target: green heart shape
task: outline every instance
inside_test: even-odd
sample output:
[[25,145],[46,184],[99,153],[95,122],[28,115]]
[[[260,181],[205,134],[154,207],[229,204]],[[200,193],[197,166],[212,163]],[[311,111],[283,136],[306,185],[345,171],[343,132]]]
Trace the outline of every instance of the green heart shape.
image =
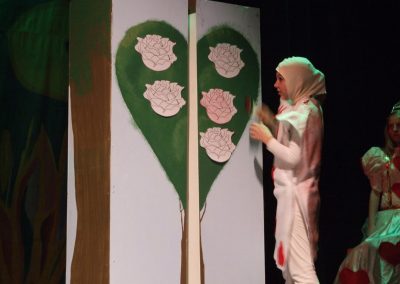
[[[150,145],[178,194],[184,208],[186,208],[187,164],[187,138],[188,118],[187,114],[188,88],[187,80],[188,72],[188,48],[186,40],[180,32],[166,22],[160,21],[147,21],[129,29],[120,43],[117,51],[115,64],[118,83],[125,102],[136,124]],[[175,116],[167,117],[160,116],[152,110],[150,103],[143,95],[146,90],[146,84],[152,84],[157,80],[168,80],[184,87],[181,94],[186,103]],[[145,66],[140,53],[134,49],[137,42],[137,37],[144,38],[149,34],[155,34],[167,38],[176,43],[172,50],[178,59],[165,71],[153,71]]]
[[[120,89],[125,102],[135,122],[156,155],[178,194],[184,209],[186,209],[187,165],[187,146],[188,124],[187,104],[173,117],[162,117],[153,111],[148,100],[144,98],[143,94],[146,90],[146,84],[152,84],[157,80],[168,80],[183,86],[182,97],[188,102],[188,48],[186,40],[180,32],[166,22],[158,21],[147,21],[129,29],[120,43],[116,55],[116,73]],[[199,132],[204,132],[211,127],[217,127],[227,128],[235,133],[231,140],[236,146],[242,135],[250,116],[248,103],[257,100],[259,85],[259,66],[256,53],[246,39],[240,33],[226,26],[221,26],[212,30],[198,42],[198,93],[214,88],[220,88],[235,95],[234,101],[237,112],[231,121],[223,125],[217,125],[208,118],[205,108],[198,104]],[[134,48],[138,37],[144,38],[147,34],[156,34],[167,38],[176,43],[173,50],[178,59],[167,70],[158,72],[148,68],[143,64],[141,56]],[[208,58],[210,47],[214,47],[219,43],[227,43],[238,46],[242,50],[241,57],[245,64],[237,76],[229,79],[220,76],[216,71],[213,63]],[[207,155],[205,149],[199,147],[200,207],[202,209],[212,184],[225,164],[212,161]]]
[[[234,102],[237,112],[228,123],[221,125],[217,125],[209,119],[205,108],[198,104],[199,128],[199,132],[204,132],[211,127],[216,127],[227,128],[235,133],[232,137],[232,142],[237,145],[242,135],[248,121],[251,115],[251,103],[257,100],[259,88],[259,78],[260,70],[256,53],[244,36],[235,30],[227,26],[218,26],[209,31],[207,34],[200,39],[197,45],[198,81],[198,92],[207,91],[212,88],[218,88],[229,92],[235,96]],[[210,51],[210,47],[214,47],[219,43],[226,43],[237,46],[241,51],[240,56],[245,65],[236,77],[230,78],[226,78],[219,75],[216,70],[213,62],[208,59]],[[214,181],[226,163],[219,163],[212,160],[207,156],[205,149],[199,147],[200,208],[202,208],[205,202],[210,189]]]

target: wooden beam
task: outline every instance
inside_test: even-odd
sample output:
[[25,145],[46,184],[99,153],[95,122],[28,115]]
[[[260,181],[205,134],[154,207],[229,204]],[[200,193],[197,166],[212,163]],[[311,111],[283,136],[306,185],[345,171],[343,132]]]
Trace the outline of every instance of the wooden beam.
[[188,228],[187,251],[187,284],[201,284],[201,278],[200,245],[200,225],[199,190],[199,172],[198,149],[198,135],[197,82],[197,33],[196,14],[194,13],[189,15],[189,113],[189,122],[188,157],[189,161],[188,166],[187,215]]

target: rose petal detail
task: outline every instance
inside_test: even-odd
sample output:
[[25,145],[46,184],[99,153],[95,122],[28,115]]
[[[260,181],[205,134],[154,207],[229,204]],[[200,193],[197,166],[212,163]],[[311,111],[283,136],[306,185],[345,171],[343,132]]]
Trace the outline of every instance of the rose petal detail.
[[176,56],[173,52],[173,47],[176,43],[171,41],[167,38],[164,38],[159,35],[151,35],[147,34],[144,38],[137,37],[138,42],[135,46],[135,50],[142,55],[142,60],[145,66],[154,71],[163,71],[167,69],[171,66],[173,62],[177,60]]
[[200,146],[206,149],[207,155],[214,161],[223,163],[230,159],[231,156],[236,146],[232,143],[231,138],[234,132],[230,131],[227,129],[222,129],[218,127],[210,128],[204,133],[200,132],[201,139],[200,140]]
[[165,117],[169,117],[174,115],[178,113],[181,108],[187,103],[181,96],[181,92],[184,88],[176,83],[165,80],[155,81],[153,85],[146,84],[147,89],[143,95],[143,96],[150,101],[152,109],[158,114]]
[[237,109],[233,106],[233,100],[235,97],[227,91],[220,89],[211,89],[207,92],[202,92],[203,96],[199,103],[206,108],[207,114],[210,119],[214,122],[218,124],[223,124],[229,122],[233,116],[233,115],[237,113]]
[[221,76],[228,78],[232,78],[238,75],[241,69],[245,66],[244,62],[240,59],[240,53],[243,51],[236,46],[225,43],[220,43],[215,47],[210,47],[210,52],[208,57],[210,61],[214,63],[216,70]]

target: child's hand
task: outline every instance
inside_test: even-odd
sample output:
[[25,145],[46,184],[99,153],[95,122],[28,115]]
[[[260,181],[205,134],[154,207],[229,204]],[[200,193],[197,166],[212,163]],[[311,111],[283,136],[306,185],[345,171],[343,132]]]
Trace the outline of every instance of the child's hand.
[[257,116],[264,124],[268,125],[274,122],[275,119],[275,115],[267,105],[263,104],[262,107],[258,107],[258,108],[256,111]]
[[266,144],[267,144],[269,140],[273,137],[271,132],[268,127],[261,123],[255,123],[257,122],[251,124],[249,132],[250,133],[250,137],[256,140],[258,140]]

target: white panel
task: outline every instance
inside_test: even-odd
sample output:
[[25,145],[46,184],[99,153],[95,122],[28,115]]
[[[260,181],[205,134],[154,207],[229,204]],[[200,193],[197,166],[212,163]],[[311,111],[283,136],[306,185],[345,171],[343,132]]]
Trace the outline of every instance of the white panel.
[[[121,95],[115,75],[114,61],[117,48],[126,31],[131,27],[147,20],[165,20],[177,29],[187,38],[187,0],[150,0],[142,1],[114,0],[113,4],[112,21],[112,68],[111,165],[111,206],[110,283],[180,283],[181,241],[182,233],[178,196],[153,152],[134,123]],[[245,131],[230,162],[220,173],[212,188],[207,201],[207,210],[202,221],[202,241],[206,270],[206,284],[221,283],[264,283],[264,267],[262,185],[255,176],[254,161],[262,161],[261,148],[250,143],[248,137],[248,127]],[[200,37],[211,27],[218,24],[226,23],[246,36],[260,57],[259,24],[258,9],[249,9],[215,2],[199,1],[199,8],[208,10],[198,20]],[[70,266],[75,238],[76,216],[74,185],[72,132],[69,128],[68,209],[67,267],[67,283],[69,283]]]
[[120,284],[131,283],[151,284],[156,283],[180,283],[181,243],[182,232],[179,200],[176,192],[152,150],[139,130],[134,124],[132,117],[121,95],[115,75],[115,56],[118,45],[129,28],[147,20],[163,20],[169,23],[177,29],[187,38],[187,0],[169,0],[165,1],[153,0],[140,1],[114,0],[112,10],[112,56],[113,60],[112,85],[111,146],[111,206],[110,283]]
[[[222,170],[212,186],[207,199],[205,214],[201,223],[202,241],[205,269],[205,284],[212,284],[228,283],[233,284],[265,284],[264,245],[264,236],[263,189],[262,182],[256,176],[255,164],[262,166],[262,149],[260,144],[250,141],[248,131],[250,120],[232,157]],[[261,55],[259,25],[260,20],[259,9],[203,0],[197,0],[197,9],[198,36],[199,40],[212,27],[225,24],[239,32],[248,40],[257,54],[260,63]],[[261,87],[259,97],[261,99]]]
[[75,191],[75,184],[74,161],[74,155],[73,136],[71,116],[71,111],[70,96],[68,96],[69,100],[68,107],[68,163],[67,186],[67,228],[66,251],[66,283],[70,283],[72,258],[73,257],[75,241],[76,237],[77,221],[77,213]]

